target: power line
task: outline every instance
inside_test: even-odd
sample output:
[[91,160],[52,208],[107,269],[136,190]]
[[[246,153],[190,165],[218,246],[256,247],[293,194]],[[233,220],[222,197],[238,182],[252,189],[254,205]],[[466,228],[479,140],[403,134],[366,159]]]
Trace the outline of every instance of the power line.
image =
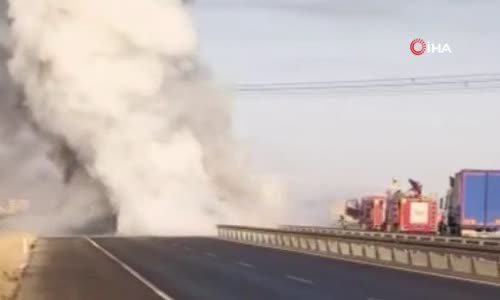
[[497,90],[500,83],[500,73],[485,73],[481,74],[456,75],[438,76],[414,77],[375,79],[333,81],[316,81],[294,82],[271,83],[249,84],[238,84],[235,89],[238,93],[256,93],[260,94],[265,93],[283,93],[287,94],[312,93],[356,93],[365,92],[369,93],[390,92],[412,92],[439,91],[443,92],[448,91]]
[[326,91],[300,92],[281,91],[257,93],[242,93],[239,97],[250,98],[257,98],[277,96],[296,97],[317,97],[340,96],[346,95],[347,96],[358,96],[362,97],[383,96],[413,95],[440,94],[475,94],[473,95],[482,94],[500,94],[500,85],[497,86],[492,86],[477,88],[478,87],[460,88],[444,88],[422,89],[414,90],[416,89],[398,90],[377,90],[369,91],[371,90],[353,91]]
[[481,77],[500,78],[500,73],[477,73],[473,74],[453,75],[428,76],[414,77],[400,77],[367,79],[349,80],[339,80],[317,81],[288,82],[261,83],[239,84],[236,85],[240,88],[253,87],[267,87],[278,86],[282,87],[293,86],[332,85],[345,84],[353,83],[352,84],[366,83],[381,82],[379,83],[387,82],[410,81],[410,82],[425,81],[433,80],[438,79],[469,79],[473,80],[474,78]]
[[441,86],[458,85],[466,87],[471,84],[482,83],[500,83],[500,78],[497,79],[475,80],[445,81],[423,82],[397,83],[386,83],[368,84],[346,85],[330,85],[318,86],[308,85],[298,86],[300,85],[292,86],[276,86],[270,87],[266,86],[260,87],[238,87],[237,90],[242,92],[253,91],[268,91],[291,90],[320,90],[343,89],[356,89],[375,88],[398,87],[407,87],[414,86],[412,87],[427,86]]

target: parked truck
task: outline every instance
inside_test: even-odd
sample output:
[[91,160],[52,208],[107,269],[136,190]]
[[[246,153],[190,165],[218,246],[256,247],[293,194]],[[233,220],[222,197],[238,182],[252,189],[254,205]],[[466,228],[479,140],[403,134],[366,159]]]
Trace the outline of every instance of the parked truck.
[[393,179],[392,185],[386,193],[382,195],[375,195],[363,197],[359,200],[351,199],[346,202],[345,214],[359,221],[360,227],[366,230],[406,232],[429,234],[437,232],[438,215],[436,199],[422,194],[422,185],[417,181],[410,179],[409,181],[411,188],[407,191],[402,191],[398,181]]
[[387,208],[385,226],[387,231],[409,232],[413,233],[432,234],[437,232],[437,216],[438,216],[436,200],[434,198],[422,195],[406,195],[402,193],[398,193],[389,197],[387,201]]
[[471,236],[477,236],[486,233],[496,232],[500,231],[500,170],[463,170],[450,177],[449,188],[446,197],[441,199],[440,206],[443,215],[442,220],[439,225],[439,230],[441,234],[445,234]]
[[371,195],[361,198],[360,200],[356,199],[351,199],[346,202],[346,209],[345,214],[358,222],[360,228],[366,230],[381,230],[384,225],[385,219],[385,215],[386,195]]

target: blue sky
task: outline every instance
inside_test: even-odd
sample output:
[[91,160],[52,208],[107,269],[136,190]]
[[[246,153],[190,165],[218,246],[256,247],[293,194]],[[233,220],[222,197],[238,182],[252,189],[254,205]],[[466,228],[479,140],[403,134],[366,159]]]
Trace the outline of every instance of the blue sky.
[[[500,72],[500,20],[497,14],[500,10],[500,1],[417,1],[247,0],[197,0],[193,10],[201,41],[201,49],[204,59],[221,84],[231,86],[235,84],[322,80],[345,80]],[[301,95],[247,94],[235,93],[234,121],[236,133],[246,146],[256,167],[263,172],[279,174],[289,180],[291,197],[303,201],[320,203],[372,191],[382,191],[394,175],[405,181],[409,176],[421,180],[428,192],[446,192],[447,176],[463,168],[500,169],[500,90],[492,92],[479,91],[436,93],[414,93],[347,95]],[[449,43],[453,54],[412,56],[408,47],[411,40],[418,37],[428,41]]]

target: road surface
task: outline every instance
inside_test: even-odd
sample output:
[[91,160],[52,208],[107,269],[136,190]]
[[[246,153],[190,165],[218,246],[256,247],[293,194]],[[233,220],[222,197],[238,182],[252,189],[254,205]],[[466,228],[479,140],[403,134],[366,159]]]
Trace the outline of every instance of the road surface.
[[255,300],[278,299],[303,300],[307,299],[374,300],[446,300],[499,300],[500,287],[496,287],[361,264],[290,252],[244,245],[210,238],[94,238],[90,241],[83,238],[43,239],[38,246],[26,271],[26,276],[22,283],[19,296],[19,300],[34,299],[69,300],[91,299],[194,300]]

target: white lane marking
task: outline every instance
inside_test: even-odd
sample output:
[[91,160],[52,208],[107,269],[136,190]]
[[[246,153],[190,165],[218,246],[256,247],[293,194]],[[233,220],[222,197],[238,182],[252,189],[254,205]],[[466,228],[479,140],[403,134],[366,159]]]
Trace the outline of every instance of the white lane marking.
[[355,259],[351,259],[337,256],[332,256],[325,254],[308,252],[297,249],[287,249],[274,246],[262,245],[258,245],[247,242],[237,241],[223,238],[219,237],[214,237],[214,239],[257,247],[266,248],[284,251],[289,252],[315,256],[354,263],[389,269],[432,276],[462,281],[483,285],[493,286],[496,287],[500,287],[500,283],[479,280],[449,275],[419,270],[413,270],[400,267],[364,261],[360,261]]
[[378,298],[370,297],[368,297],[367,300],[380,300]]
[[242,266],[249,268],[255,268],[253,265],[243,261],[241,261],[236,263],[239,265]]
[[288,279],[289,279],[300,282],[306,284],[308,284],[313,285],[314,283],[313,281],[299,277],[294,276],[290,275],[288,275],[284,276]]
[[122,261],[105,249],[98,244],[90,238],[86,236],[85,239],[92,245],[119,265],[128,272],[134,277],[150,289],[160,297],[164,300],[175,300],[171,297],[164,292],[133,269],[128,265]]
[[182,248],[188,251],[192,250],[191,249],[190,247],[185,246]]
[[216,256],[216,254],[208,252],[205,253],[205,254],[210,257],[215,258]]

